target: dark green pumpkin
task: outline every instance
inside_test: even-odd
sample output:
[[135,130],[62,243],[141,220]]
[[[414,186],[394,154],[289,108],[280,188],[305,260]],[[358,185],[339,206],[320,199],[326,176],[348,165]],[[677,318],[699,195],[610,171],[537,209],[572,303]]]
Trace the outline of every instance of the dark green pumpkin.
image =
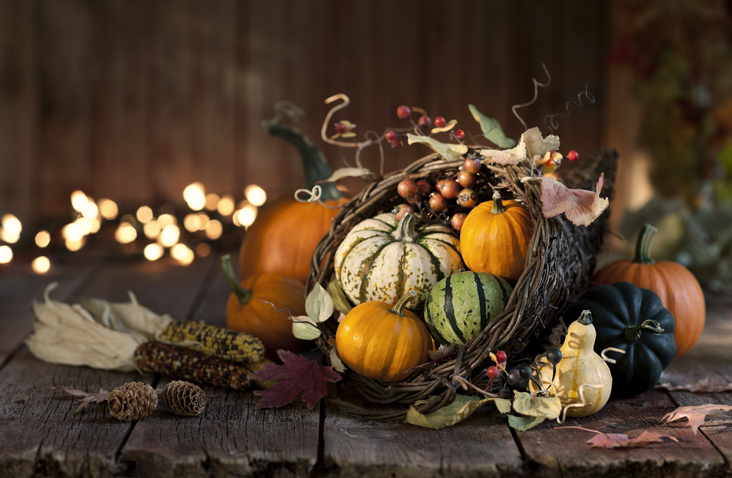
[[570,306],[564,313],[564,317],[575,317],[588,308],[592,313],[593,323],[597,332],[597,336],[594,348],[598,354],[608,347],[613,347],[627,351],[624,355],[616,352],[607,352],[607,357],[617,360],[616,364],[609,364],[613,379],[612,398],[624,398],[642,393],[656,386],[663,370],[669,366],[676,353],[676,346],[674,338],[675,321],[671,313],[664,308],[658,295],[651,290],[640,288],[628,282],[620,282],[609,285],[599,285],[591,288],[582,295],[578,301]]
[[505,279],[491,274],[466,271],[453,274],[441,280],[431,289],[425,304],[425,321],[432,336],[437,343],[463,345],[475,337],[498,315],[503,311],[512,292],[512,288]]

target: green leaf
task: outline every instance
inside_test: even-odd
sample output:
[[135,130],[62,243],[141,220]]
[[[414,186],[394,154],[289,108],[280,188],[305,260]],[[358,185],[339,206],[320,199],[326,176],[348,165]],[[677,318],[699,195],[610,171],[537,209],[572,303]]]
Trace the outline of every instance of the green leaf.
[[438,141],[431,137],[408,134],[408,142],[410,145],[414,143],[424,143],[428,145],[447,160],[456,160],[460,159],[468,152],[468,148],[466,145],[458,144],[446,144]]
[[528,430],[542,423],[545,419],[545,417],[529,416],[520,416],[508,415],[508,425],[517,430],[524,431]]
[[334,308],[333,300],[326,290],[318,283],[316,283],[313,289],[306,298],[305,307],[308,317],[316,323],[324,322],[332,316]]
[[327,287],[327,291],[332,299],[335,309],[340,312],[344,314],[348,314],[352,308],[352,307],[348,299],[343,290],[335,278],[333,278],[329,283]]
[[475,120],[480,123],[481,129],[485,138],[492,142],[501,148],[510,148],[517,144],[515,140],[506,137],[499,123],[496,119],[490,118],[481,113],[474,105],[470,104],[469,108],[472,115]]
[[512,404],[511,400],[499,398],[494,398],[493,400],[498,410],[501,414],[507,414],[511,411],[512,405]]
[[293,334],[296,338],[303,340],[314,340],[320,336],[321,332],[316,323],[308,316],[298,316],[294,317],[291,317]]
[[513,404],[514,410],[522,415],[547,418],[551,420],[559,417],[562,409],[561,403],[559,397],[545,397],[533,396],[529,393],[525,392],[514,391],[515,398]]
[[[419,413],[412,405],[408,411],[405,423],[428,428],[439,429],[454,425],[462,421],[468,417],[476,410],[487,403],[494,400],[492,398],[480,399],[458,394],[453,403],[438,410],[427,414]],[[437,397],[430,396],[428,400],[418,401],[415,405],[426,403]]]

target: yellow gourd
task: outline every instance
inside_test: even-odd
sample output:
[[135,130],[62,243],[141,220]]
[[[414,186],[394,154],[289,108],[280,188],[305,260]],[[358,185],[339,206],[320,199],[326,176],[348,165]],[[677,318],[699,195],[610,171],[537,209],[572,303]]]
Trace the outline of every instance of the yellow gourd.
[[[596,413],[608,402],[612,387],[612,378],[608,365],[594,350],[596,334],[590,310],[584,310],[578,319],[569,326],[568,333],[560,350],[562,354],[562,359],[557,366],[556,374],[552,383],[553,367],[544,367],[540,372],[540,378],[544,386],[561,399],[562,408],[570,405],[565,414],[571,417],[583,417]],[[579,406],[582,402],[579,387],[583,386],[584,405]]]

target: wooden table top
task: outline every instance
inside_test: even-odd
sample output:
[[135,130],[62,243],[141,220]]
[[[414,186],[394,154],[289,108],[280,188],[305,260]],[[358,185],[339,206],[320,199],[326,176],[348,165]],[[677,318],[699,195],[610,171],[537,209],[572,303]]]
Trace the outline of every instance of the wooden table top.
[[[655,389],[637,397],[612,401],[596,415],[564,423],[609,433],[627,433],[646,429],[674,436],[679,443],[666,442],[639,449],[590,449],[586,442],[593,434],[578,429],[559,429],[555,421],[524,432],[513,431],[491,405],[484,407],[459,425],[436,431],[399,423],[367,421],[347,415],[325,401],[310,409],[301,404],[275,409],[254,410],[257,398],[251,393],[204,388],[212,397],[202,415],[184,419],[159,409],[150,417],[127,424],[112,417],[104,405],[91,405],[76,415],[74,398],[53,386],[67,386],[90,392],[109,390],[130,381],[143,381],[160,389],[167,381],[151,375],[100,371],[89,368],[47,364],[35,358],[21,341],[32,331],[31,301],[42,300],[43,291],[50,282],[60,282],[52,297],[63,302],[86,296],[126,303],[128,289],[135,293],[140,303],[156,312],[223,326],[228,289],[216,256],[198,260],[186,267],[165,259],[155,263],[78,254],[53,258],[53,269],[45,275],[33,274],[28,263],[18,260],[0,269],[0,477],[60,476],[77,477],[175,477],[272,475],[277,476],[435,476],[449,473],[458,476],[720,476],[732,474],[732,414],[723,413],[710,416],[695,436],[685,420],[668,424],[661,421],[662,416],[680,406],[711,403],[732,404],[732,392],[708,393]],[[707,296],[707,326],[700,342],[690,354],[674,361],[661,380],[686,385],[708,380],[711,387],[732,383],[732,297]]]

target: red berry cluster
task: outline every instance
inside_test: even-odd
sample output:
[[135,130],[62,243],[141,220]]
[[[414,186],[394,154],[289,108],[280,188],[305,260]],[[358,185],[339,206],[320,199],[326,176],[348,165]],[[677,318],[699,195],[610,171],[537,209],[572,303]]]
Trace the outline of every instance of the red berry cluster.
[[[418,119],[416,123],[412,120],[412,108],[406,105],[402,105],[397,108],[397,117],[401,119],[406,119],[410,121],[414,127],[417,134],[425,135],[429,135],[433,126],[439,128],[444,128],[447,124],[446,118],[440,116],[436,117],[433,122],[432,118],[426,114],[422,114]],[[389,142],[392,147],[396,147],[402,144],[401,140],[404,135],[401,135],[392,130],[388,130],[385,135],[385,139]],[[459,141],[466,137],[464,130],[457,130],[450,133],[453,138]]]

